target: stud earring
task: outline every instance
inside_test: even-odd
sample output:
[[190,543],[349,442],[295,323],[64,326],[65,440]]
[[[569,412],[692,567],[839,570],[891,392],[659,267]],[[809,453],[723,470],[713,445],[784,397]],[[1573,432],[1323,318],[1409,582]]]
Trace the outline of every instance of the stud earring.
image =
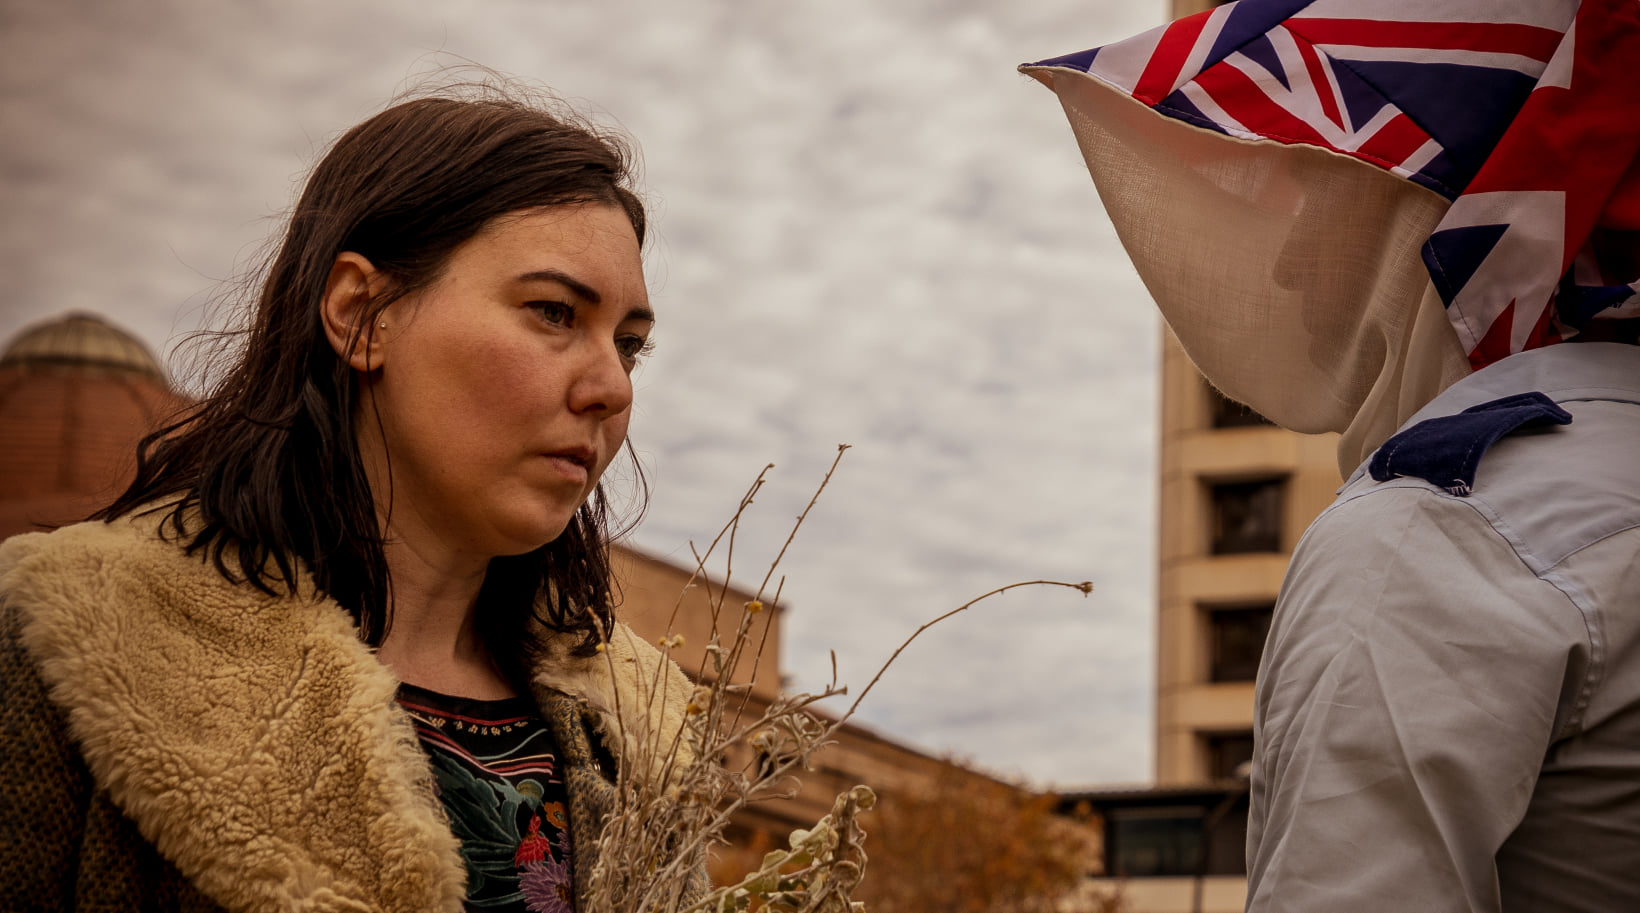
[[383,329],[387,329],[387,324],[385,322],[381,322],[380,324],[379,322],[379,328]]

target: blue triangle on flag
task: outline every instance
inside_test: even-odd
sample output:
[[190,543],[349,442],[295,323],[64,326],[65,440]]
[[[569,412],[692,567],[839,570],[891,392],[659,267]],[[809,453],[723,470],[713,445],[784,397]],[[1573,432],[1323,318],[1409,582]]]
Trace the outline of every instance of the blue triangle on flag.
[[1460,195],[1453,185],[1461,185],[1463,176],[1459,174],[1449,158],[1443,150],[1420,168],[1418,172],[1409,176],[1411,180],[1436,192],[1450,200],[1454,200]]
[[1267,33],[1258,36],[1241,47],[1240,52],[1260,65],[1279,81],[1284,89],[1292,90],[1285,68]]
[[1508,228],[1508,224],[1486,224],[1441,230],[1432,234],[1422,247],[1422,256],[1435,287],[1445,306],[1450,306],[1459,293],[1470,280]]
[[1354,73],[1350,64],[1331,61],[1333,75],[1341,94],[1352,129],[1358,130],[1369,122],[1390,102],[1378,88],[1364,81]]
[[1556,299],[1557,316],[1568,326],[1579,330],[1586,328],[1591,320],[1607,309],[1619,306],[1635,295],[1635,289],[1628,285],[1602,286],[1578,286],[1568,277],[1562,280]]
[[1461,192],[1478,172],[1536,84],[1531,76],[1504,68],[1381,60],[1335,60],[1335,65],[1350,70],[1395,105],[1444,148],[1456,167],[1454,189]]
[[1231,8],[1213,45],[1202,66],[1204,70],[1214,65],[1310,5],[1316,0],[1239,0]]
[[1095,48],[1023,65],[1029,67],[1057,67],[1080,70],[1087,73],[1101,48]]
[[1206,115],[1180,90],[1174,92],[1155,105],[1155,109],[1198,127],[1227,135],[1225,128]]

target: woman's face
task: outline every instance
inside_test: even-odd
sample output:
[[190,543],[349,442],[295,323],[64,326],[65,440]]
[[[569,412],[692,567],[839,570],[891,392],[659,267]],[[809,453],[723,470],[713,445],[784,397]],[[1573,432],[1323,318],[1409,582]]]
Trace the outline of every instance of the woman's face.
[[389,536],[413,538],[481,558],[528,552],[560,536],[625,440],[632,399],[630,374],[653,326],[636,235],[625,213],[616,206],[587,204],[522,211],[498,218],[454,252],[435,286],[388,306],[375,329],[380,368],[367,376],[356,427],[377,502],[390,498]]

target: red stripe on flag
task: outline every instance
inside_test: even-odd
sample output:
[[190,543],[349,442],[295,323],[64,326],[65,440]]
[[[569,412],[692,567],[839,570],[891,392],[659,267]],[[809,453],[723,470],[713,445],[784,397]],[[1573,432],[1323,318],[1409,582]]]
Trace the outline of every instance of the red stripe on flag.
[[1640,232],[1640,158],[1635,158],[1631,163],[1602,210],[1597,223],[1598,227],[1628,232]]
[[1178,20],[1167,27],[1160,39],[1133,91],[1133,96],[1149,105],[1154,105],[1172,93],[1176,81],[1213,10],[1209,10]]
[[1399,166],[1424,145],[1431,137],[1404,113],[1399,113],[1382,127],[1357,150],[1358,154],[1390,167]]
[[1473,370],[1478,370],[1511,354],[1511,342],[1515,310],[1515,302],[1511,301],[1494,320],[1479,343],[1468,355]]
[[1564,341],[1553,321],[1555,314],[1555,296],[1551,295],[1550,299],[1544,303],[1532,331],[1522,347],[1522,351],[1529,350],[1553,344]]
[[1296,39],[1295,43],[1303,60],[1314,90],[1325,116],[1341,129],[1345,126],[1335,99],[1332,85],[1315,49],[1308,41]]
[[1347,45],[1372,47],[1458,50],[1519,55],[1547,63],[1561,42],[1564,33],[1552,29],[1513,23],[1485,23],[1401,22],[1347,19],[1293,18],[1283,23],[1290,31],[1320,45]]
[[1279,141],[1305,143],[1333,149],[1318,131],[1305,121],[1275,103],[1253,80],[1234,67],[1221,63],[1203,72],[1195,81],[1227,113],[1245,127],[1262,136]]

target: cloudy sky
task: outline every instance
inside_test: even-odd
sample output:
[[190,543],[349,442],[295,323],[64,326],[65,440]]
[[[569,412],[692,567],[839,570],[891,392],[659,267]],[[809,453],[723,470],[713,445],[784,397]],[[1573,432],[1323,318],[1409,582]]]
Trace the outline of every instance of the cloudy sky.
[[647,259],[660,347],[640,373],[633,433],[655,491],[635,545],[686,562],[689,540],[707,541],[766,462],[777,466],[746,520],[736,561],[739,576],[764,567],[842,442],[854,445],[786,560],[784,670],[798,689],[825,681],[834,649],[843,681],[860,685],[916,625],[990,588],[1021,579],[1092,580],[1095,594],[1033,589],[988,603],[933,630],[900,660],[862,708],[862,721],[888,736],[1011,776],[1064,787],[1151,777],[1157,318],[1106,221],[1054,96],[1013,70],[1016,64],[1106,43],[1162,22],[1162,0],[653,0],[469,0],[445,3],[167,0],[0,0],[0,276],[0,339],[28,323],[73,308],[101,312],[166,353],[186,333],[219,318],[207,304],[255,257],[326,142],[428,69],[469,60],[543,84],[637,139],[656,228]]

